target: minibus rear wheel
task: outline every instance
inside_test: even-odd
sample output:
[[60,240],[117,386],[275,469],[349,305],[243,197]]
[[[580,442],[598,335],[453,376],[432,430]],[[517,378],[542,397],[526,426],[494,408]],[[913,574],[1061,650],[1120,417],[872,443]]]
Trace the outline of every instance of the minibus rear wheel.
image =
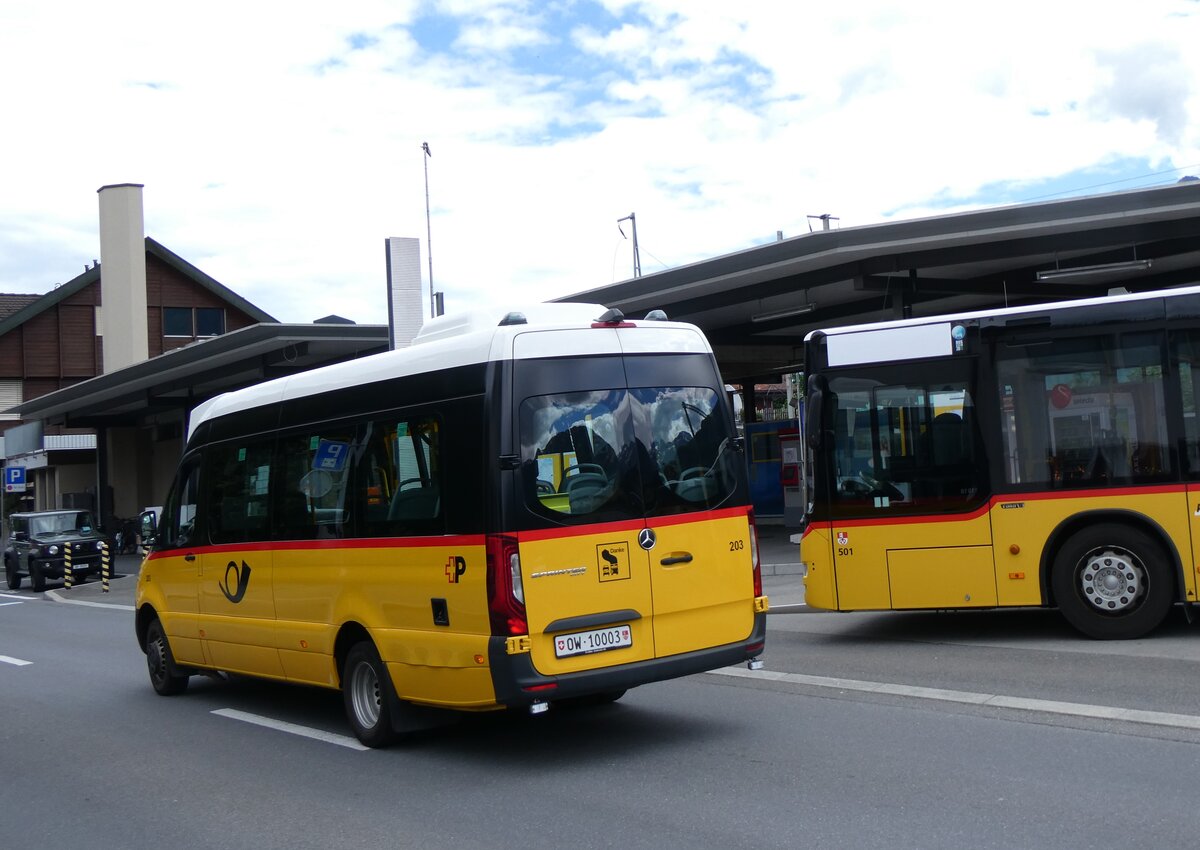
[[369,747],[384,747],[394,742],[397,736],[392,723],[392,711],[395,699],[391,691],[391,680],[375,646],[369,641],[360,641],[348,651],[342,673],[342,686],[344,705],[349,723],[359,741]]

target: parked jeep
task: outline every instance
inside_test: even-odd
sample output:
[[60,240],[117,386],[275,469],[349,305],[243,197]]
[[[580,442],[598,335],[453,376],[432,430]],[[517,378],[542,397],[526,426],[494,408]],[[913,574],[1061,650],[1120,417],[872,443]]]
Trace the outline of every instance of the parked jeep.
[[15,513],[9,517],[10,533],[5,545],[4,558],[7,587],[13,591],[19,588],[22,576],[28,576],[34,591],[44,591],[46,579],[61,579],[64,575],[65,555],[70,549],[74,582],[82,583],[91,575],[99,575],[102,568],[103,545],[108,541],[95,523],[91,512],[86,510],[58,510],[52,511]]

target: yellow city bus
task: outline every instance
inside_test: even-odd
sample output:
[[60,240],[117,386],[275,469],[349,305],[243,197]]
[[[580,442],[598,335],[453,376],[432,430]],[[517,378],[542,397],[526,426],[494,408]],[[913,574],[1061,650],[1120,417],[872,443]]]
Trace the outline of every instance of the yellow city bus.
[[144,531],[154,540],[138,579],[136,629],[156,692],[178,694],[196,672],[216,670],[342,690],[349,724],[362,743],[379,747],[427,722],[430,707],[472,711],[618,699],[629,687],[743,662],[760,667],[766,612],[741,442],[710,346],[695,326],[659,320],[630,321],[597,305],[563,304],[503,315],[444,317],[429,322],[410,347],[298,374],[216,397],[192,412],[185,455],[160,517],[143,515]]
[[838,611],[989,608],[1019,606],[1057,607],[1072,625],[1094,639],[1141,637],[1159,625],[1175,603],[1195,604],[1200,550],[1200,286],[817,331],[806,339],[808,382],[806,434],[812,480],[801,555],[807,565],[806,602],[813,607]]

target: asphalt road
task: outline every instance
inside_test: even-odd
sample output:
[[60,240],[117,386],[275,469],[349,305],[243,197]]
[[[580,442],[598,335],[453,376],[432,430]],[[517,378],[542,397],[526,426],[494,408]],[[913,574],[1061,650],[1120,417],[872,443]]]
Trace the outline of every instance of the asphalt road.
[[[616,706],[469,718],[387,751],[365,751],[352,746],[337,693],[258,682],[197,679],[182,697],[158,698],[149,686],[128,609],[62,603],[24,590],[0,598],[0,848],[169,848],[588,847],[638,848],[847,847],[929,848],[1190,846],[1200,822],[1194,789],[1200,782],[1200,711],[1194,698],[1200,634],[1178,622],[1156,637],[1121,645],[1077,639],[1052,612],[992,612],[968,615],[773,614],[763,674],[739,668],[634,689]],[[70,599],[113,604],[91,591]],[[1099,715],[1067,711],[1072,706],[1109,709]]]

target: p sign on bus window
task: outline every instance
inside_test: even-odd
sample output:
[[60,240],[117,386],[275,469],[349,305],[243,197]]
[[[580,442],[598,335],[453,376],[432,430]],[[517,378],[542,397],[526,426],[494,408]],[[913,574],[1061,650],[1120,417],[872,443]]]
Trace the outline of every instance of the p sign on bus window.
[[17,492],[25,492],[26,488],[26,468],[18,466],[11,466],[4,469],[5,477],[5,491],[10,493]]

